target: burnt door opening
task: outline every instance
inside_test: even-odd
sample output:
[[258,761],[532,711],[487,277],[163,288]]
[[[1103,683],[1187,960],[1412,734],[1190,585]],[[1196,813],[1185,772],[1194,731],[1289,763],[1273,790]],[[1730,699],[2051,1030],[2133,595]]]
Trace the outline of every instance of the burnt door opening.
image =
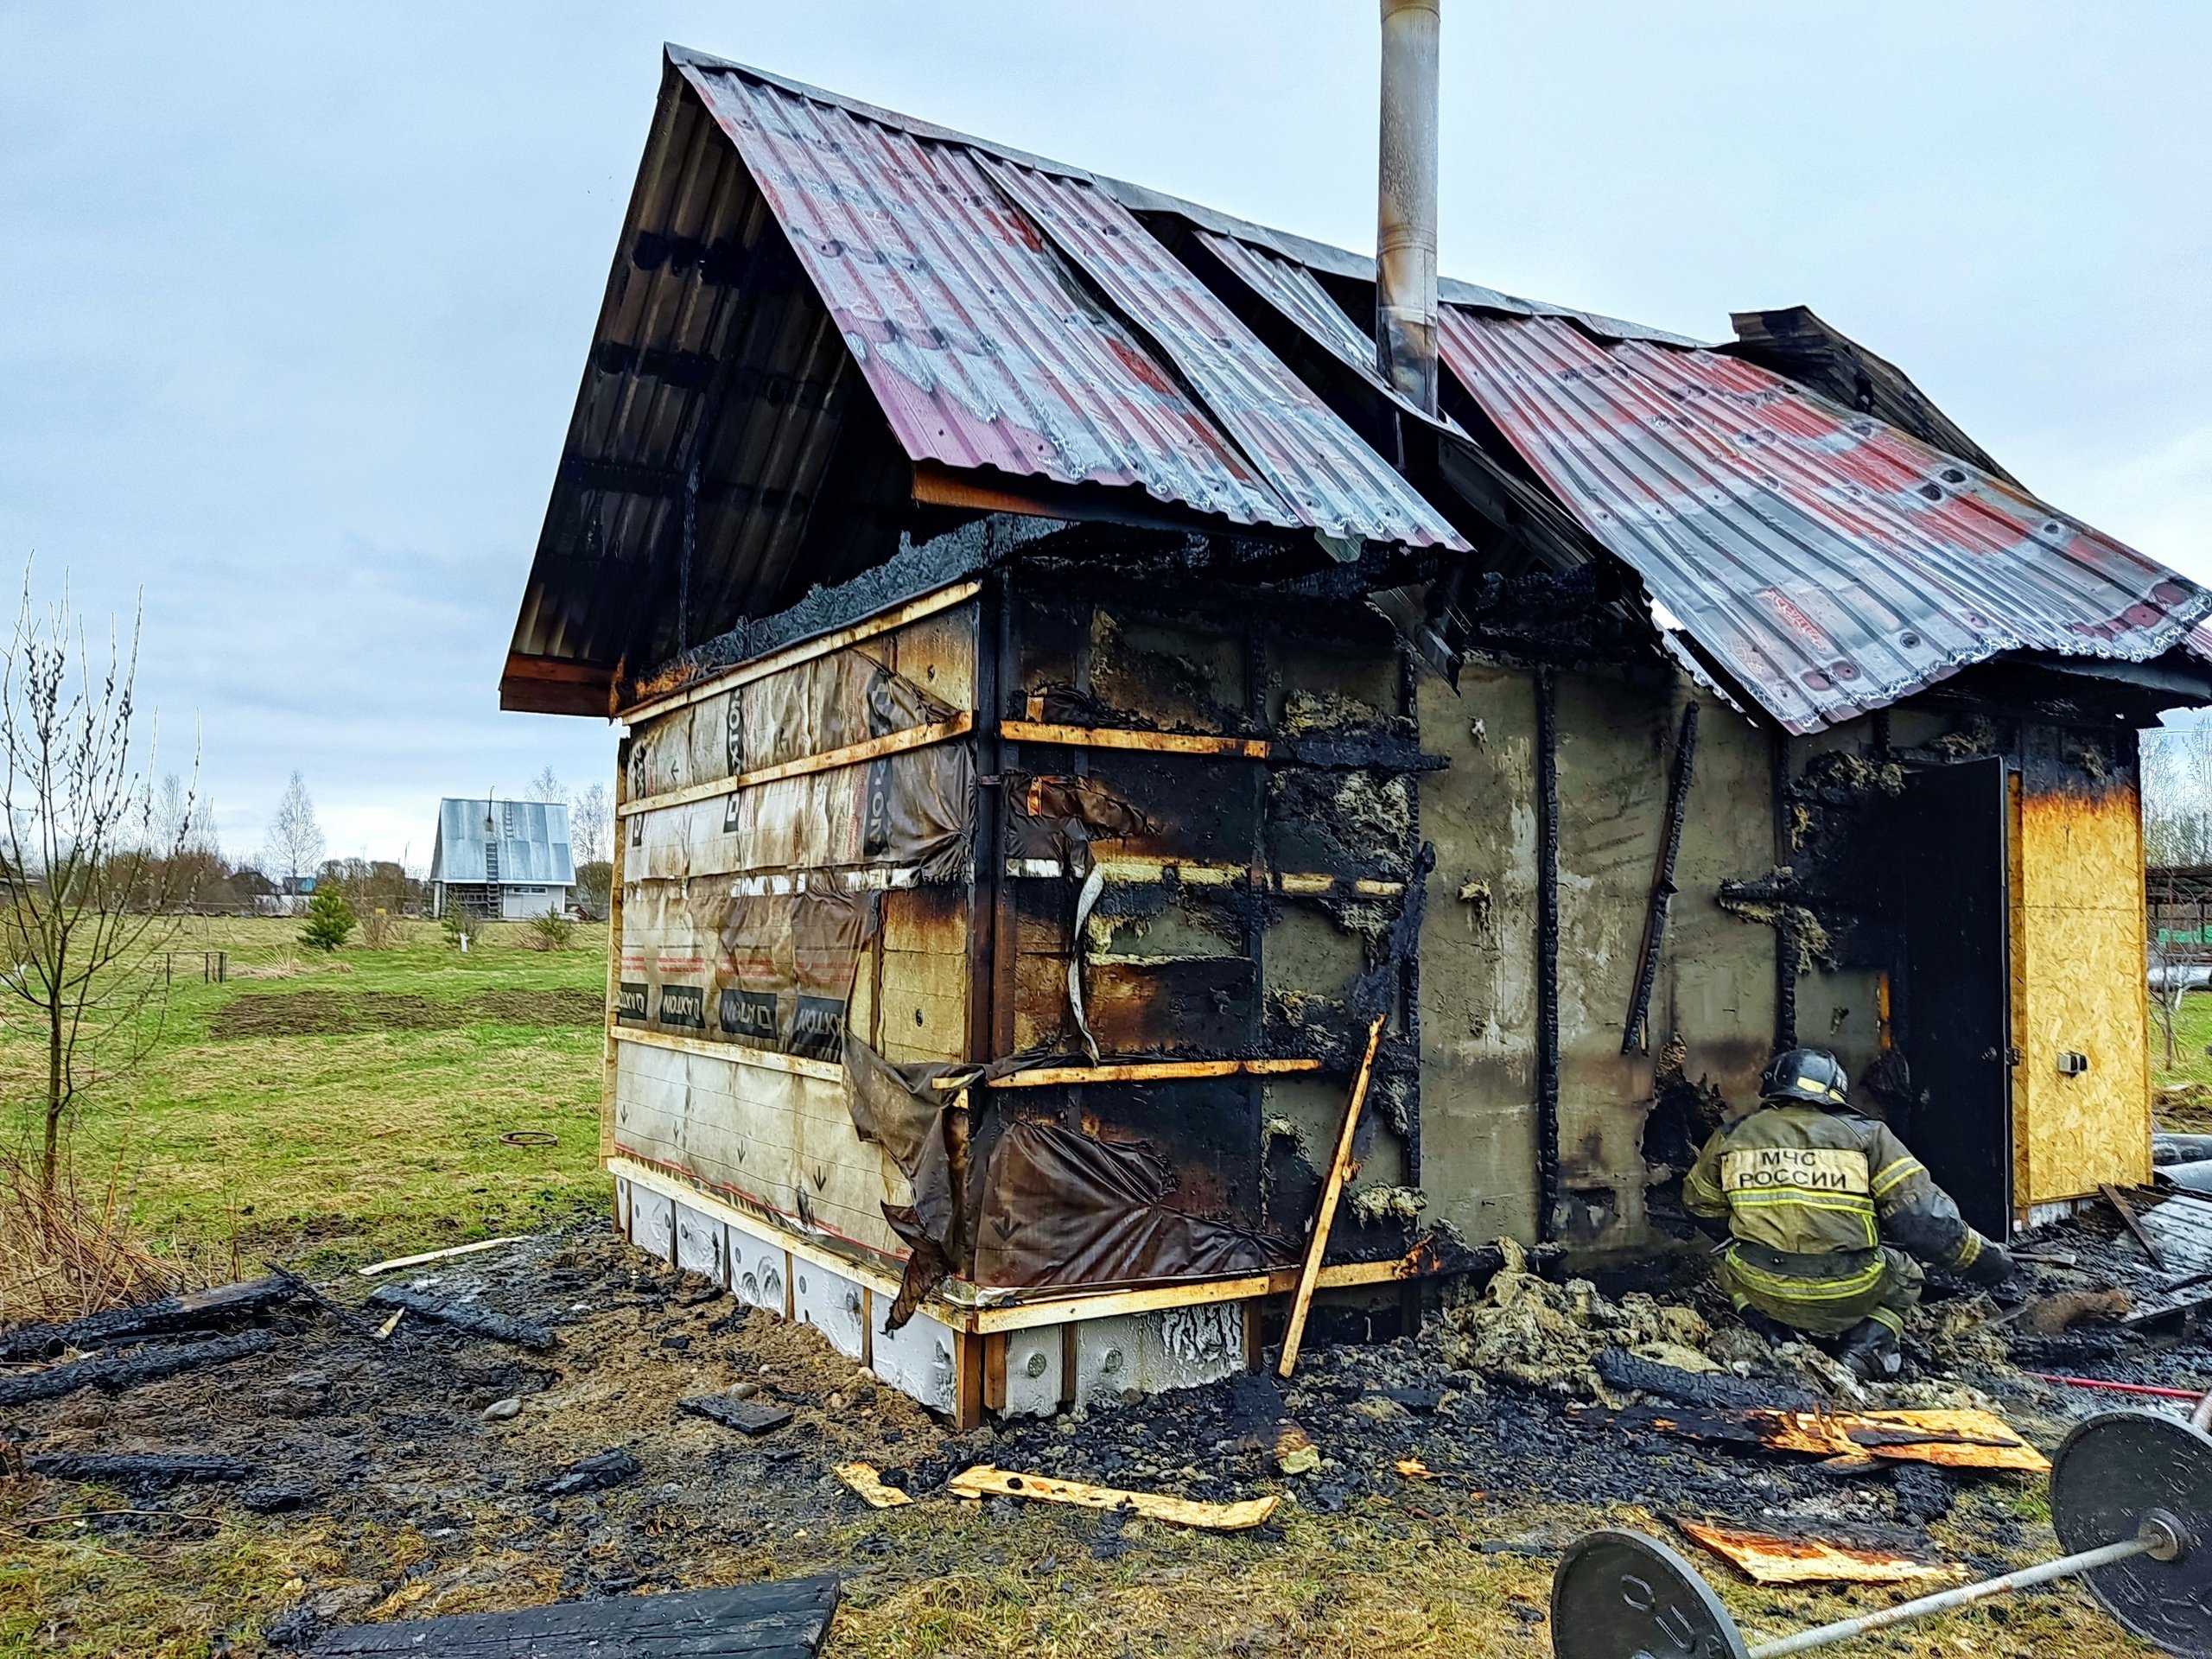
[[1910,1068],[1913,1103],[1893,1124],[1938,1184],[1953,1196],[1968,1223],[1996,1240],[2008,1236],[2012,1213],[2008,802],[2005,763],[1993,756],[1910,774],[1891,818],[1890,892],[1896,963],[1893,1036]]

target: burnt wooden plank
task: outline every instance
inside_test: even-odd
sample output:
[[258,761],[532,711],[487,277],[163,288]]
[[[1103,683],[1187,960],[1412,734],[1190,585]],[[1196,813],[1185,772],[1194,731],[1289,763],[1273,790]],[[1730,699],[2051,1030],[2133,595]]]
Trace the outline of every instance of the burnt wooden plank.
[[266,1351],[275,1340],[267,1331],[250,1330],[235,1335],[195,1343],[157,1346],[124,1353],[101,1355],[0,1379],[0,1406],[15,1406],[61,1396],[89,1385],[116,1393],[188,1371],[233,1362]]
[[0,1361],[13,1362],[57,1357],[71,1349],[87,1351],[149,1337],[201,1329],[235,1320],[243,1321],[307,1294],[300,1281],[288,1274],[186,1293],[63,1324],[35,1326],[0,1337]]
[[540,1324],[511,1318],[471,1302],[447,1300],[396,1285],[387,1285],[374,1291],[370,1300],[382,1306],[403,1310],[456,1330],[543,1351],[556,1345],[553,1332]]
[[161,1454],[62,1453],[32,1454],[25,1461],[30,1473],[57,1480],[105,1483],[126,1487],[166,1487],[178,1483],[242,1482],[253,1478],[255,1466],[223,1457]]
[[825,1639],[838,1602],[839,1580],[823,1577],[667,1594],[564,1603],[502,1614],[467,1614],[339,1629],[323,1635],[309,1651],[317,1659],[400,1654],[436,1659],[812,1659]]

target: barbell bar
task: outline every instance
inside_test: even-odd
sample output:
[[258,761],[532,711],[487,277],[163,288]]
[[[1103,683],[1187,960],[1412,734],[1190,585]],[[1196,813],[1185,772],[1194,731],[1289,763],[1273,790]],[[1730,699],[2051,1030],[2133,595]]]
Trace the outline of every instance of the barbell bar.
[[1589,1534],[1569,1547],[1554,1579],[1551,1613],[1554,1659],[1782,1659],[2065,1578],[2080,1576],[2108,1613],[2131,1631],[2185,1659],[2212,1659],[2212,1438],[2198,1424],[2139,1412],[2114,1412],[2088,1420],[2072,1431],[2053,1460],[2050,1497],[2054,1529],[2069,1553],[2049,1562],[1751,1646],[1708,1584],[1675,1550],[1639,1533],[1611,1529]]

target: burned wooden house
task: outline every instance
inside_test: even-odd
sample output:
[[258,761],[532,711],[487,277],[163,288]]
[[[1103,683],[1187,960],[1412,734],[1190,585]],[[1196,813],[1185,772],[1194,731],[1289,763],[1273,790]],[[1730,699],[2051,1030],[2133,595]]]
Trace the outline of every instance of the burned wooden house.
[[1202,1379],[1249,1362],[1290,1288],[1372,1020],[1383,1029],[1319,1293],[1329,1319],[1386,1325],[1479,1243],[1504,1234],[1610,1253],[1664,1247],[1684,1161],[1779,1043],[1831,1046],[1983,1228],[2000,1232],[2149,1169],[2144,915],[2134,732],[2167,706],[2212,699],[2212,672],[2190,640],[2212,594],[2031,496],[1891,366],[1803,310],[1742,315],[1719,346],[1434,276],[1433,33],[1386,50],[1383,257],[1378,262],[689,51],[671,49],[500,690],[504,707],[614,719],[623,736],[603,1149],[632,1239],[823,1335],[903,1389],[964,1420]]

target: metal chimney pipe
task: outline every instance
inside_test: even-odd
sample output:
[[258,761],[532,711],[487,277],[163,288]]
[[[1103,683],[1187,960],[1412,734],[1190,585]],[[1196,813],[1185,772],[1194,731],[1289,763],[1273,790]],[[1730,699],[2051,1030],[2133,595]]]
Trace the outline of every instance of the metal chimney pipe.
[[1437,413],[1437,159],[1440,0],[1381,0],[1382,41],[1377,266],[1377,364],[1382,373],[1408,399],[1431,415]]

